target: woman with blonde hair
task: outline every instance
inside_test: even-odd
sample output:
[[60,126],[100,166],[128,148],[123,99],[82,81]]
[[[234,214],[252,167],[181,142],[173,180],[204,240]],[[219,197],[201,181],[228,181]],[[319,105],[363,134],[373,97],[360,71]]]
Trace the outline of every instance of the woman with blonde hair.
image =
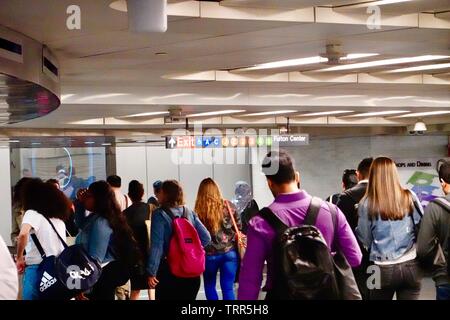
[[217,273],[220,269],[220,283],[224,300],[235,300],[235,296],[233,288],[239,262],[236,239],[237,231],[241,229],[241,225],[240,218],[236,211],[235,206],[223,198],[219,186],[210,178],[206,178],[200,184],[195,205],[195,211],[210,233],[212,240],[210,244],[205,248],[206,254],[206,269],[204,273],[204,284],[206,296],[208,300],[218,300],[218,295],[216,289],[216,281]]
[[358,210],[359,219],[356,231],[358,238],[370,253],[370,261],[379,267],[381,279],[380,283],[370,290],[369,297],[374,300],[391,300],[395,293],[397,300],[417,300],[420,294],[422,277],[416,257],[416,244],[418,227],[423,213],[423,209],[415,193],[402,187],[395,163],[392,159],[385,157],[378,157],[372,163],[369,175],[369,182],[366,194],[360,203]]

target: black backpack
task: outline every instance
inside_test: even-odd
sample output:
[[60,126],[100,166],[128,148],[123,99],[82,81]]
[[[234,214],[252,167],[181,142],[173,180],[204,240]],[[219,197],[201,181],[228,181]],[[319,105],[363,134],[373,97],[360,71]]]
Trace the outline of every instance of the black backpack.
[[[351,300],[360,300],[361,297],[350,266],[345,258],[338,250],[333,257],[322,234],[315,224],[322,202],[319,198],[313,198],[302,226],[287,227],[269,208],[264,208],[259,212],[260,216],[268,222],[277,233],[276,241],[274,245],[274,276],[273,287],[267,299],[280,300],[311,300],[315,299],[324,300],[346,299]],[[334,226],[336,230],[336,208],[328,203]],[[336,231],[334,236],[336,245]]]
[[[445,198],[437,198],[432,201],[432,202],[438,205],[448,212],[450,215],[450,202]],[[447,246],[447,250],[448,252],[446,261],[447,265],[447,274],[450,275],[450,238],[449,236]],[[450,231],[449,229],[449,233],[450,235]],[[449,228],[450,230],[450,225]]]

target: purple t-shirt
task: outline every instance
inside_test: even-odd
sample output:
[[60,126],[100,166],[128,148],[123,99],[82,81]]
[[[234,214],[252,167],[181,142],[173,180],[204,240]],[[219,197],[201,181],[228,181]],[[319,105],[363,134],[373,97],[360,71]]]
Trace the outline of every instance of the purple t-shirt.
[[[250,221],[247,235],[248,239],[246,254],[242,262],[239,283],[238,300],[257,300],[263,279],[263,272],[264,262],[267,261],[267,278],[265,289],[269,291],[272,287],[273,275],[273,244],[276,235],[274,230],[271,227],[264,219],[257,215]],[[316,227],[321,231],[329,247],[339,247],[351,266],[356,267],[361,264],[362,254],[356,239],[343,213],[336,206],[337,212],[337,244],[333,244],[334,230],[332,219],[328,205],[323,203],[318,215],[316,223]],[[300,191],[295,193],[278,195],[275,200],[269,207],[287,226],[297,226],[302,224],[311,201],[312,197],[304,191]]]

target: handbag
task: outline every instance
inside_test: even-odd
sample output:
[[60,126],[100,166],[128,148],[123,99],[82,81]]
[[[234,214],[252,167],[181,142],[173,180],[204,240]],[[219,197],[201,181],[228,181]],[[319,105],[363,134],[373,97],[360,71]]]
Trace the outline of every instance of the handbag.
[[239,255],[242,260],[244,256],[247,246],[247,238],[239,229],[235,220],[234,215],[231,209],[228,201],[224,201],[228,212],[231,218],[236,235],[236,239],[237,249]]
[[[352,269],[347,260],[338,247],[333,258],[334,270],[336,282],[338,289],[339,294],[339,298],[343,300],[362,300],[362,297],[355,279]],[[335,206],[327,202],[328,206],[329,206],[334,228],[334,244],[338,243],[337,240],[337,232],[338,228],[337,221],[337,214]]]
[[66,242],[61,237],[51,221],[46,217],[47,220],[57,235],[64,248],[64,249],[58,257],[54,256],[47,256],[36,235],[32,233],[31,237],[43,259],[38,268],[38,283],[35,284],[39,288],[38,297],[39,300],[70,300],[78,294],[93,287],[100,277],[101,273],[101,267],[98,261],[90,256],[81,245],[68,246]]

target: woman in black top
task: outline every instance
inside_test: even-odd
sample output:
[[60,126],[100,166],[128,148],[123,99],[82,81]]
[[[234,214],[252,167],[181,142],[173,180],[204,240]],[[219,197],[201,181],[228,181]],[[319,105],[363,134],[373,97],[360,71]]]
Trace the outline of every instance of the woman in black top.
[[[149,248],[149,235],[147,222],[149,222],[151,213],[150,210],[150,206],[142,201],[144,193],[144,186],[139,182],[134,180],[129,183],[129,188],[128,195],[132,202],[131,206],[123,211],[128,223],[132,230],[133,236],[137,242],[140,250],[143,261],[147,261]],[[139,300],[140,290],[148,290],[149,298],[152,296],[148,286],[147,277],[143,269],[137,268],[133,273],[131,277],[131,300]]]

